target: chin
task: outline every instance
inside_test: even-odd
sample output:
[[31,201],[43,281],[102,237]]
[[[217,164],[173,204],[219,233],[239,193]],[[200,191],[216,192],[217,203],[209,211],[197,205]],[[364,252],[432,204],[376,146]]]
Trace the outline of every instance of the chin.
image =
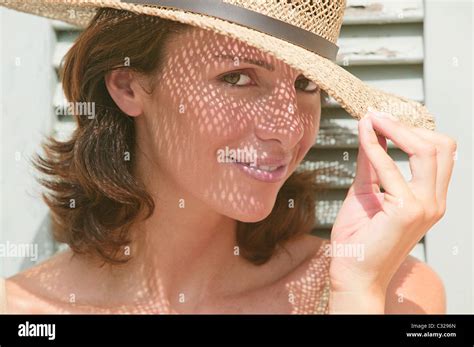
[[275,203],[275,199],[266,199],[263,201],[259,201],[259,203],[253,206],[242,206],[239,208],[231,207],[232,213],[227,215],[232,218],[239,221],[246,223],[256,223],[261,221],[267,218],[271,213],[273,209]]

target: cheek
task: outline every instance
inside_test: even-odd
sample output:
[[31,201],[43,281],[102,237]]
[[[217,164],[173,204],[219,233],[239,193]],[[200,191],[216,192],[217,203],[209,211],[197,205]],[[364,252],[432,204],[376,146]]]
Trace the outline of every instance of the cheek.
[[190,116],[190,122],[196,122],[198,133],[209,140],[209,136],[216,138],[227,139],[237,138],[248,130],[253,115],[255,114],[256,110],[252,109],[251,103],[247,102],[245,98],[240,98],[227,95],[223,95],[222,91],[218,87],[206,85],[202,89],[200,97],[203,101],[202,107],[192,105],[190,106],[199,111]]
[[312,110],[312,113],[303,113],[302,118],[303,136],[299,144],[300,148],[299,150],[297,163],[300,163],[311,148],[315,144],[317,136],[319,131],[320,125],[320,117],[321,113],[320,109],[316,109]]
[[246,135],[249,130],[249,113],[244,103],[224,98],[207,85],[197,85],[188,93],[181,89],[169,90],[161,90],[147,106],[145,111],[146,117],[143,127],[150,141],[147,147],[153,149],[153,156],[161,170],[166,170],[168,175],[173,175],[181,181],[198,186],[202,183],[214,178],[217,173],[216,170],[221,173],[222,165],[218,163],[216,151],[237,142]]

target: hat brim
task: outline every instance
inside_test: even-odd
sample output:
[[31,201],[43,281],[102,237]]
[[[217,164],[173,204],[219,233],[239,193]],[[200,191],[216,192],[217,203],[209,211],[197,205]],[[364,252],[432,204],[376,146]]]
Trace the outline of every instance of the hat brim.
[[132,12],[155,16],[214,31],[218,33],[244,42],[267,53],[284,62],[301,73],[307,78],[313,81],[353,117],[358,120],[365,116],[369,108],[390,113],[408,126],[420,127],[431,130],[435,130],[435,120],[426,107],[419,102],[372,87],[362,81],[334,62],[306,49],[283,40],[247,27],[221,19],[204,15],[159,7],[155,7],[125,3],[115,0],[78,0],[74,1],[54,0],[35,0],[34,2],[26,1],[11,1],[0,5],[20,11],[66,22],[83,28],[87,26],[99,7],[104,7],[127,10]]

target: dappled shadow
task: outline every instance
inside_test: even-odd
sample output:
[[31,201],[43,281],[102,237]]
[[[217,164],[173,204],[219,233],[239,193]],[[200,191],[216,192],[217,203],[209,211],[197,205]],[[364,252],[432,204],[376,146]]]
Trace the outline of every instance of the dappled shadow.
[[[178,312],[236,312],[327,313],[328,260],[317,254],[301,277],[282,284],[275,299],[270,296],[275,292],[265,290],[291,272],[283,257],[260,267],[251,265],[235,254],[235,229],[237,221],[251,223],[263,220],[271,213],[279,190],[294,171],[314,143],[319,126],[321,109],[319,87],[281,61],[241,42],[203,29],[194,29],[177,36],[166,44],[167,59],[156,75],[155,89],[144,104],[144,113],[134,118],[136,133],[136,172],[154,199],[156,206],[153,216],[139,227],[142,236],[132,248],[133,261],[126,265],[100,268],[96,262],[74,261],[65,253],[31,269],[11,280],[18,299],[15,305],[19,311],[95,313],[176,313],[175,308],[187,287],[176,293],[171,285],[182,274],[197,279],[202,271],[219,291],[206,296],[205,304],[200,305],[200,297],[187,296]],[[167,262],[180,265],[172,274],[162,275],[160,267]],[[266,306],[246,299],[248,293],[257,294],[272,304]],[[251,150],[250,156],[235,158],[230,150]],[[197,229],[215,232],[196,236]],[[204,242],[210,244],[209,249],[201,247]],[[243,299],[224,301],[226,297]],[[206,271],[211,267],[218,269],[213,272]],[[33,300],[39,303],[28,307]],[[251,167],[254,162],[259,168]]]

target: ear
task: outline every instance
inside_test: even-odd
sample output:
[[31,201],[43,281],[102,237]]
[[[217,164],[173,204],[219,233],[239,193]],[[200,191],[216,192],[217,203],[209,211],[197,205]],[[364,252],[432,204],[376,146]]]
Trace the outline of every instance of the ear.
[[144,109],[143,100],[143,89],[138,81],[138,77],[134,73],[127,69],[117,69],[108,73],[105,77],[105,81],[106,87],[110,95],[118,107],[126,114],[133,117],[136,117],[142,114]]

